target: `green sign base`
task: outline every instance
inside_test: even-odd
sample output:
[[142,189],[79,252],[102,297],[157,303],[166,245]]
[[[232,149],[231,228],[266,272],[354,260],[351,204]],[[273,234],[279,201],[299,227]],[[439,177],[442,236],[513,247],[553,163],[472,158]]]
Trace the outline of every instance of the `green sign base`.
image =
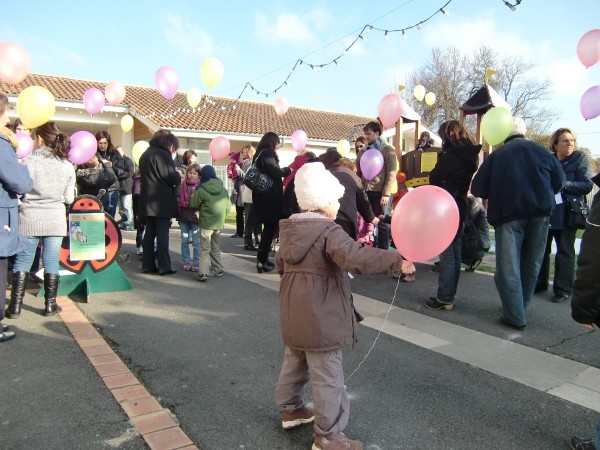
[[[109,266],[98,272],[94,272],[87,263],[80,274],[61,275],[58,292],[59,296],[84,296],[87,303],[90,295],[100,293],[112,292],[132,290],[133,287],[116,261],[113,261]],[[40,297],[45,296],[43,287],[36,296]],[[61,264],[61,270],[65,268]]]

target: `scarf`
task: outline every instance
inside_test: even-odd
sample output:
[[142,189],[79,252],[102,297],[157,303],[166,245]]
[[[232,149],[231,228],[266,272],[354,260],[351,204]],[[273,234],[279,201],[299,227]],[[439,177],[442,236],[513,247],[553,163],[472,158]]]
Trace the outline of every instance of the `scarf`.
[[18,140],[13,132],[8,128],[4,127],[0,127],[0,134],[4,135],[7,139],[12,147],[16,150],[18,146]]
[[178,200],[178,206],[185,208],[189,208],[189,200],[195,191],[198,184],[196,180],[191,180],[186,178],[182,186]]

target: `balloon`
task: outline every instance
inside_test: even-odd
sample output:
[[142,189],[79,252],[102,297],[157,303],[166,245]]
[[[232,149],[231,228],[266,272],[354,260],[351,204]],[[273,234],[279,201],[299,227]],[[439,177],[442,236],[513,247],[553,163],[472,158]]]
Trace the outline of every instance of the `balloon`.
[[222,136],[218,136],[212,140],[209,146],[209,151],[211,158],[215,161],[221,160],[225,158],[229,155],[230,149],[230,142],[226,137]]
[[275,111],[278,116],[283,116],[288,111],[289,105],[287,99],[283,98],[277,98],[274,103],[274,107]]
[[428,92],[425,96],[425,102],[428,106],[432,106],[435,103],[436,99],[436,95],[432,92]]
[[600,85],[596,85],[588,89],[582,96],[580,102],[580,110],[583,117],[587,120],[592,119],[600,115]]
[[115,106],[120,104],[124,99],[126,95],[126,90],[124,84],[118,81],[110,81],[105,87],[104,91],[107,102],[111,105]]
[[121,122],[121,127],[124,132],[128,132],[133,128],[134,122],[133,117],[127,114],[122,117]]
[[360,160],[360,167],[363,177],[367,180],[371,180],[378,175],[381,171],[384,165],[383,157],[380,151],[376,148],[372,148],[366,151],[365,151]]
[[379,104],[378,111],[379,117],[384,127],[388,128],[392,126],[397,122],[404,112],[402,102],[400,98],[397,94],[389,94],[382,98]]
[[49,121],[54,114],[55,110],[55,99],[48,89],[38,86],[31,86],[24,89],[19,95],[17,102],[17,109],[18,115],[24,125],[30,129],[37,127]]
[[30,60],[27,54],[23,48],[12,42],[0,42],[0,80],[5,82],[10,85],[13,85],[20,82],[25,78],[29,71]]
[[210,57],[202,62],[200,72],[201,78],[205,86],[210,89],[216,86],[221,80],[223,76],[224,72],[224,68],[220,60],[214,57]]
[[177,74],[174,70],[167,66],[162,66],[156,71],[154,80],[155,82],[155,86],[160,95],[164,97],[168,101],[172,100],[175,96],[177,92],[179,85],[179,78]]
[[20,132],[15,134],[18,141],[18,144],[16,153],[19,158],[24,158],[31,154],[33,150],[33,141],[29,134]]
[[448,192],[438,186],[426,185],[414,189],[405,194],[399,201],[394,210],[391,223],[391,228],[394,244],[399,252],[405,259],[415,262],[424,262],[438,255],[448,247],[455,237],[458,228],[459,214],[456,202]]
[[493,107],[484,114],[481,121],[481,128],[484,139],[491,145],[497,145],[506,139],[512,130],[513,123],[512,114],[508,109],[501,107]]
[[418,101],[423,101],[424,97],[425,97],[426,91],[425,87],[421,85],[416,85],[413,92],[415,97]]
[[187,95],[187,101],[190,107],[192,108],[196,108],[199,104],[201,100],[202,95],[200,90],[197,88],[193,87],[188,90]]
[[99,89],[95,88],[90,88],[85,91],[83,98],[83,102],[86,110],[89,114],[93,115],[99,113],[102,109],[105,102],[105,98],[103,93]]
[[95,137],[92,133],[85,131],[76,131],[71,137],[71,146],[68,158],[70,162],[77,165],[86,163],[97,153],[97,142]]
[[581,37],[577,45],[577,55],[579,59],[584,66],[589,67],[600,61],[600,29],[595,29],[587,32]]
[[343,157],[347,156],[350,150],[350,144],[348,140],[344,139],[337,141],[336,148],[338,153]]
[[308,139],[307,135],[305,131],[301,129],[297,129],[292,133],[291,140],[292,147],[298,152],[303,151],[307,143]]
[[146,151],[150,144],[146,141],[139,141],[134,144],[134,145],[132,149],[132,158],[136,165],[139,165],[139,161],[142,154]]

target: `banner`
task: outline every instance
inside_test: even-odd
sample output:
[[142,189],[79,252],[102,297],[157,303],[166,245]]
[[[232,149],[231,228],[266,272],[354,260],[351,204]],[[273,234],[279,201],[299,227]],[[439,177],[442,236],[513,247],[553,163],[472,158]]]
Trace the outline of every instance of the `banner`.
[[106,258],[105,241],[105,214],[102,212],[98,213],[83,213],[69,214],[70,259],[73,261],[81,261],[100,260]]

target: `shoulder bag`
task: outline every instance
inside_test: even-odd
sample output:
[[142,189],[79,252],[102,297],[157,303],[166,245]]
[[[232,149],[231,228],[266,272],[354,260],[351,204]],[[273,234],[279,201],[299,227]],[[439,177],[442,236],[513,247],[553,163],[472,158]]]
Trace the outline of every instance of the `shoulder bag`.
[[567,212],[567,224],[569,228],[581,229],[585,229],[587,220],[586,220],[589,213],[589,208],[585,200],[578,196],[569,195],[565,195],[566,200]]
[[263,173],[257,168],[256,163],[260,157],[262,150],[257,157],[255,163],[251,165],[244,176],[243,182],[245,186],[249,188],[254,192],[262,194],[267,194],[271,189],[273,185],[273,180],[270,175]]

